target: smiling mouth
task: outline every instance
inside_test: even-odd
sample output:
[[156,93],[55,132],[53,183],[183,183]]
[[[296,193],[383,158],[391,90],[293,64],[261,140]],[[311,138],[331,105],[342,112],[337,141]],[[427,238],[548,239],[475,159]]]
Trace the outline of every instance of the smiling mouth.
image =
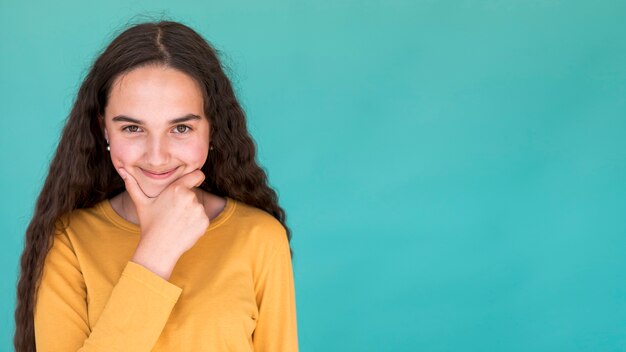
[[165,179],[171,176],[177,169],[177,168],[172,169],[168,171],[162,172],[154,172],[146,170],[140,168],[143,174],[150,178],[155,179]]

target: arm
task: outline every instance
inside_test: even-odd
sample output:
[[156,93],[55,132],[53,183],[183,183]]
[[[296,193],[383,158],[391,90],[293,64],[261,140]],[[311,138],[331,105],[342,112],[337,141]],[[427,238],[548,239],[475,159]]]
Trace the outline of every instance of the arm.
[[255,285],[256,297],[259,313],[255,330],[253,334],[253,340],[254,350],[262,352],[267,351],[298,351],[298,345],[295,295],[294,281],[288,240],[283,229],[281,236],[279,236],[273,252],[270,254],[263,270]]
[[55,233],[53,245],[46,258],[40,283],[38,287],[35,307],[34,320],[36,347],[38,352],[57,351],[150,351],[157,340],[182,290],[139,264],[129,261],[124,269],[118,282],[112,291],[108,301],[97,322],[93,327],[89,327],[87,304],[87,290],[78,261],[68,236],[64,231]]

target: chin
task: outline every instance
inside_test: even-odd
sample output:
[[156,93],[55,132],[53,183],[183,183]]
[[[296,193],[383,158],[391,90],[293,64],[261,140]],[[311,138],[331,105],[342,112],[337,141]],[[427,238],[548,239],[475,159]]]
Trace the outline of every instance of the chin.
[[161,192],[154,192],[152,193],[146,193],[146,196],[150,198],[155,198],[159,196]]
[[140,187],[145,195],[151,198],[154,198],[160,195],[162,192],[167,186],[163,187],[157,187],[145,185],[140,185]]

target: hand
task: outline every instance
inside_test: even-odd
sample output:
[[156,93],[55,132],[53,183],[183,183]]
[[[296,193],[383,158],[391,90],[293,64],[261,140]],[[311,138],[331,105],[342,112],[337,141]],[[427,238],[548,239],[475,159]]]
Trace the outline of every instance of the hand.
[[200,170],[196,170],[179,178],[167,187],[156,198],[150,198],[145,195],[132,175],[122,168],[118,170],[125,183],[126,189],[135,205],[141,231],[141,238],[132,260],[141,264],[167,279],[171,271],[182,254],[193,247],[209,226],[209,219],[202,204],[198,200],[193,189],[204,181],[205,176]]

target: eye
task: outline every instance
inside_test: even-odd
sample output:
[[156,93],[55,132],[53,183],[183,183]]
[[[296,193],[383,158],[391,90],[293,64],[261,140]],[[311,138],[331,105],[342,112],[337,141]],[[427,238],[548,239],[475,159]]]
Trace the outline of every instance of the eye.
[[121,130],[126,131],[131,133],[135,133],[138,132],[139,128],[139,126],[135,125],[128,125],[130,126],[126,126]]
[[180,133],[183,134],[188,132],[192,129],[188,126],[186,125],[177,125],[175,128],[176,133]]

